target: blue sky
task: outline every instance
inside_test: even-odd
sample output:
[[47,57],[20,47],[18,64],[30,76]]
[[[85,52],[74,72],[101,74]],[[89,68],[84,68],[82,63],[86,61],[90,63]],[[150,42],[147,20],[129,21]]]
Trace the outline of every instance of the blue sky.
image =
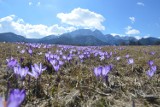
[[160,5],[160,0],[0,0],[0,32],[13,32],[24,36],[30,38],[40,38],[52,34],[56,35],[72,31],[81,28],[97,29],[101,30],[105,34],[114,34],[112,35],[118,34],[122,36],[134,36],[138,38],[141,37],[153,36],[154,37],[160,37],[160,13],[159,15],[160,8],[159,3]]

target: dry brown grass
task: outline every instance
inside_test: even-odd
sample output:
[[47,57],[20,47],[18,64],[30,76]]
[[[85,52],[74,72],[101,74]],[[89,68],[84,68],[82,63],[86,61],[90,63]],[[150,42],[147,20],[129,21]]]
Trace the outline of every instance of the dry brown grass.
[[[28,86],[28,82],[29,76],[26,77],[25,86],[19,85],[19,88],[25,88],[27,91],[27,95],[25,100],[22,105],[26,107],[88,107],[135,107],[153,107],[159,107],[160,103],[160,53],[160,46],[121,46],[122,50],[118,49],[121,47],[107,46],[102,48],[103,51],[112,52],[117,52],[111,58],[100,61],[98,57],[94,57],[85,59],[83,63],[78,62],[76,65],[76,58],[69,63],[65,63],[65,64],[57,73],[51,68],[43,72],[41,76],[41,81],[38,87],[38,96],[35,95],[35,90],[36,88],[34,84],[35,79],[31,77],[30,87]],[[42,62],[43,65],[50,66],[44,59],[44,53],[48,52],[48,50],[43,48],[37,49],[33,49],[33,56],[31,57],[26,53],[22,55],[17,50],[25,49],[26,45],[15,44],[5,43],[0,43],[0,94],[3,95],[6,90],[7,79],[8,77],[12,88],[16,88],[16,80],[12,74],[8,75],[6,73],[6,58],[13,57],[19,60],[23,56],[24,60],[23,66],[27,66],[29,61],[32,60],[32,63],[38,63]],[[109,64],[113,64],[113,70],[108,74],[109,80],[109,85],[105,84],[102,78],[96,78],[93,72],[94,67],[101,65],[103,66]],[[155,75],[150,79],[146,74],[146,72],[149,68],[147,64],[148,60],[153,60],[158,67]],[[127,53],[133,58],[135,63],[133,65],[128,65],[125,56]],[[49,49],[51,52],[55,53],[56,49],[60,49],[56,45]],[[122,58],[118,61],[114,60],[116,56],[120,56]],[[150,55],[151,50],[157,53],[154,55]],[[37,52],[42,52],[42,55],[38,55]],[[17,49],[17,46],[20,46],[20,49]]]

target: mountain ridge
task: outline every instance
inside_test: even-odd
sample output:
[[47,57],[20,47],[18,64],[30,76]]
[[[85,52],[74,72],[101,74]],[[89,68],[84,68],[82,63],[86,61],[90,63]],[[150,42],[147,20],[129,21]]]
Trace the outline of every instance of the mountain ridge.
[[87,29],[79,29],[74,31],[62,34],[58,36],[56,35],[49,35],[45,37],[38,39],[26,38],[23,36],[15,34],[11,32],[4,33],[0,33],[0,42],[25,42],[36,43],[53,44],[73,45],[79,45],[86,46],[91,45],[95,46],[108,45],[159,45],[160,43],[160,39],[152,37],[144,38],[139,39],[139,40],[134,37],[127,36],[123,37],[119,36],[120,35],[114,36],[110,34],[103,34],[101,31],[97,30],[91,31],[93,30]]

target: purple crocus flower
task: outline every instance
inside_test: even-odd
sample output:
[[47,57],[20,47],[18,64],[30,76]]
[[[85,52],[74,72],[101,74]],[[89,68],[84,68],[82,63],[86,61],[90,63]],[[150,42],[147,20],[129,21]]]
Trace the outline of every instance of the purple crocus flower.
[[37,64],[34,64],[34,69],[37,73],[38,71],[39,76],[45,69],[46,71],[46,67],[42,68],[42,64],[40,63],[39,67]]
[[150,60],[151,61],[148,61],[149,66],[151,66],[155,63],[154,62]]
[[57,60],[55,60],[51,59],[50,62],[52,65],[52,66],[56,64],[57,62]]
[[149,53],[152,55],[155,55],[155,52],[153,51]]
[[24,78],[27,74],[29,70],[29,68],[28,67],[22,68],[19,66],[18,67],[14,67],[14,72],[16,75],[20,75],[21,78]]
[[33,65],[31,68],[32,68],[32,72],[28,72],[29,75],[37,79],[39,75],[34,69]]
[[157,69],[157,67],[156,66],[152,66],[151,69],[151,70],[155,72]]
[[28,72],[28,74],[36,78],[36,79],[40,76],[38,75],[42,75],[41,74],[45,69],[46,71],[46,67],[44,68],[42,68],[42,65],[41,62],[39,67],[37,64],[34,64],[34,66],[31,66],[32,72]]
[[45,58],[48,62],[50,58],[49,56],[51,55],[49,53],[45,53]]
[[28,74],[29,68],[27,67],[19,69],[21,70],[19,73],[19,74],[21,77],[22,78],[23,78]]
[[100,56],[100,59],[101,61],[105,59],[104,55]]
[[63,61],[59,61],[59,65],[63,65],[65,63]]
[[24,49],[20,51],[21,54],[25,53],[25,50]]
[[70,56],[68,56],[67,59],[69,61],[73,58]]
[[103,67],[99,66],[101,67],[95,67],[94,69],[94,73],[96,77],[97,75],[97,77],[101,75]]
[[19,67],[15,67],[13,68],[14,74],[18,75],[19,73]]
[[67,58],[67,57],[63,55],[62,57],[65,61]]
[[156,71],[157,69],[157,67],[155,66],[151,66],[149,70],[147,71],[147,75],[150,77],[152,77]]
[[125,57],[128,58],[130,57],[128,53]]
[[26,94],[25,90],[14,89],[10,91],[10,93],[7,103],[8,106],[6,107],[19,107],[21,103],[22,103],[25,98]]
[[112,56],[112,54],[114,53],[110,52],[110,56]]
[[60,66],[58,65],[54,66],[56,65],[53,66],[55,71],[57,72],[59,70]]
[[33,52],[32,49],[29,49],[28,52],[31,56]]
[[17,60],[13,58],[9,59],[6,59],[7,63],[7,66],[10,68],[12,68],[18,64]]
[[128,64],[133,64],[134,62],[133,58],[129,58],[131,59],[128,59]]
[[109,65],[102,68],[102,75],[105,76],[111,71],[111,66]]
[[81,59],[85,58],[84,57],[83,53],[82,55],[79,55],[80,60]]

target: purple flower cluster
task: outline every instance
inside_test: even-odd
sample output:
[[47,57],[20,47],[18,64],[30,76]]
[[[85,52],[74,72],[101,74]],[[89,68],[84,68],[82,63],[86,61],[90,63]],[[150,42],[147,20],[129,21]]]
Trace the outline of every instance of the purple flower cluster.
[[45,69],[46,71],[46,67],[42,68],[42,64],[40,62],[40,65],[34,64],[35,65],[31,65],[31,67],[32,71],[30,72],[29,73],[29,68],[27,67],[22,68],[21,66],[16,66],[13,68],[14,74],[19,75],[22,79],[25,78],[27,74],[28,74],[32,76],[37,79],[39,76],[40,74],[41,76],[41,74]]
[[155,73],[157,69],[157,66],[152,64],[154,64],[154,62],[153,61],[149,61],[148,63],[149,67],[149,71],[148,69],[147,74],[149,77],[152,77]]
[[103,67],[102,66],[96,67],[94,69],[94,73],[96,77],[103,76],[107,76],[108,73],[112,70],[113,66],[112,65],[108,65]]

